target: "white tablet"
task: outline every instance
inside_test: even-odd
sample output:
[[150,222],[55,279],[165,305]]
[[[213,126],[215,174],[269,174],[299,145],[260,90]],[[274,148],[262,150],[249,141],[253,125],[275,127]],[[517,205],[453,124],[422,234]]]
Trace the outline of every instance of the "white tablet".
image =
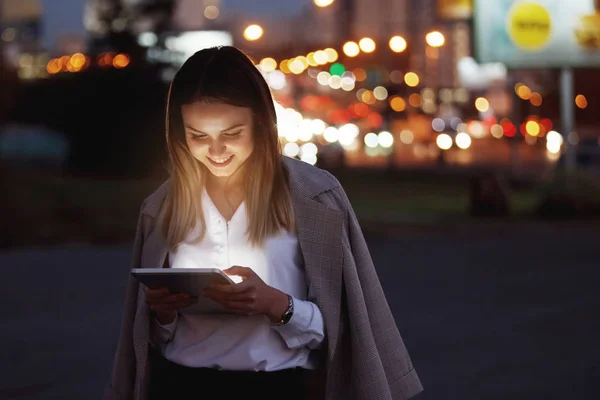
[[181,312],[192,313],[223,313],[228,311],[214,301],[203,296],[202,290],[213,283],[230,284],[235,284],[232,279],[218,268],[141,268],[131,270],[131,274],[141,283],[149,288],[167,287],[173,293],[187,293],[198,298],[197,303],[185,308],[181,309]]

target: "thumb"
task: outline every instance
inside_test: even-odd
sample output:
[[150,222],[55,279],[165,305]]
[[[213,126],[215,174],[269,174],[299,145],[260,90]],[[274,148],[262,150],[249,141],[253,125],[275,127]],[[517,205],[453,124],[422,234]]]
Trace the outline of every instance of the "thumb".
[[228,275],[236,275],[244,277],[247,277],[253,274],[253,270],[251,268],[239,266],[233,266],[222,271]]

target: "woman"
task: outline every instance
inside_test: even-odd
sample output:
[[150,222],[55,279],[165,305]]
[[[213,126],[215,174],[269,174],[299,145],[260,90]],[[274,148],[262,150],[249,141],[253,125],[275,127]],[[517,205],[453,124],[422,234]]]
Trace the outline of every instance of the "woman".
[[185,308],[195,300],[186,295],[142,288],[133,278],[129,281],[122,327],[111,381],[104,398],[140,400],[194,398],[214,398],[311,399],[408,399],[422,390],[385,298],[353,210],[341,186],[330,173],[280,154],[274,103],[265,80],[249,58],[232,46],[201,50],[187,60],[172,81],[168,95],[166,135],[172,177],[143,202],[133,252],[133,268],[167,267],[176,268],[215,266],[232,275],[242,276],[241,284],[211,287],[203,294],[232,311],[228,314],[210,316],[186,313]]

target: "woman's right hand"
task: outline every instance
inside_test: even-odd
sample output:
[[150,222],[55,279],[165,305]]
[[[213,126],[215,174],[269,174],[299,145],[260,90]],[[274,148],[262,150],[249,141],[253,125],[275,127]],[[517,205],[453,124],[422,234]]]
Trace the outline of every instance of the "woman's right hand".
[[145,290],[146,302],[151,310],[155,313],[158,320],[162,325],[167,325],[174,321],[178,309],[187,307],[193,304],[197,301],[197,298],[185,293],[172,293],[166,288],[148,288]]

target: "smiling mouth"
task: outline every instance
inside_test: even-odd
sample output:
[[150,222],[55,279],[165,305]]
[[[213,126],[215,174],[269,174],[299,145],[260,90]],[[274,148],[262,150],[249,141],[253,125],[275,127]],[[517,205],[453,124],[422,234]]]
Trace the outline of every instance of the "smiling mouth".
[[221,167],[229,164],[229,163],[233,157],[233,155],[230,156],[225,158],[218,158],[207,157],[212,164],[216,166]]

